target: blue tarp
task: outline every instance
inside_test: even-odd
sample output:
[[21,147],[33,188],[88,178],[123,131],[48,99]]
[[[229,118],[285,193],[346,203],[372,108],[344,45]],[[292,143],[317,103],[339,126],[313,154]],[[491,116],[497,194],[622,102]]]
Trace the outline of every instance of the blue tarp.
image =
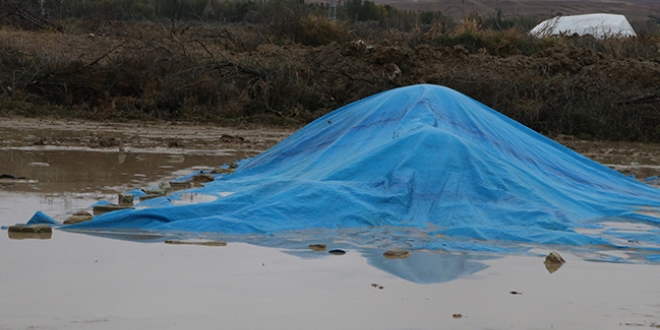
[[315,229],[379,231],[379,238],[393,243],[402,233],[415,233],[406,243],[408,248],[456,251],[508,251],[535,244],[562,244],[576,246],[634,247],[654,251],[660,244],[657,233],[627,231],[623,240],[616,224],[642,223],[657,229],[660,219],[649,215],[660,208],[660,191],[588,159],[456,91],[435,85],[415,85],[381,93],[343,107],[311,123],[272,148],[253,158],[240,161],[234,174],[217,176],[204,187],[185,191],[217,196],[217,201],[174,206],[176,195],[146,201],[133,210],[116,211],[95,217],[93,221],[61,227],[70,230],[134,230],[164,232],[222,233],[228,235],[255,235],[302,232]]

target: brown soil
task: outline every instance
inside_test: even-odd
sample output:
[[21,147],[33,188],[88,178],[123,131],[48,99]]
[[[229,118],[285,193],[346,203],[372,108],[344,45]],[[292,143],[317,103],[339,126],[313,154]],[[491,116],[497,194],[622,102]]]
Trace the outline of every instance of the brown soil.
[[651,143],[611,141],[597,141],[581,140],[574,137],[566,136],[559,136],[554,139],[564,145],[599,163],[604,164],[625,174],[630,175],[634,174],[637,178],[642,179],[660,175],[660,144],[655,143]]
[[38,146],[105,149],[114,150],[121,148],[130,149],[167,149],[171,152],[178,150],[195,150],[202,151],[207,150],[230,149],[252,153],[266,150],[292,133],[293,129],[279,129],[275,128],[263,129],[244,129],[212,126],[208,125],[181,125],[174,122],[143,122],[121,123],[104,123],[80,120],[35,119],[31,118],[10,117],[0,120],[0,148],[16,148]]

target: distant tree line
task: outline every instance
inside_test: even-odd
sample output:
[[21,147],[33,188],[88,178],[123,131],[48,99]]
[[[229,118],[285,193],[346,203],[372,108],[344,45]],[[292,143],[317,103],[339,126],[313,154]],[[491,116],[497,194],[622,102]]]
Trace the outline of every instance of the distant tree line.
[[[297,19],[309,16],[328,17],[329,3],[309,2],[302,0],[112,0],[0,0],[0,18],[12,13],[7,8],[19,9],[24,19],[29,15],[55,20],[62,19],[93,19],[122,21],[137,20],[204,21],[208,22],[285,24],[284,20]],[[337,8],[336,19],[340,21],[375,28],[394,29],[408,32],[415,29],[421,29],[424,33],[435,26],[444,32],[458,26],[451,17],[439,11],[415,11],[398,9],[388,5],[380,5],[370,0],[340,0]],[[534,16],[506,16],[498,9],[487,15],[472,13],[466,16],[465,20],[475,22],[480,29],[498,31],[516,28],[526,32],[539,22],[541,18]],[[634,27],[644,33],[659,34],[660,17],[651,15],[646,22],[633,22]]]
[[[72,19],[131,20],[160,20],[164,19],[188,21],[192,20],[211,21],[230,23],[244,22],[251,23],[267,23],[292,13],[299,18],[309,15],[328,17],[328,3],[307,3],[303,0],[229,0],[225,1],[211,0],[0,0],[0,4],[11,5],[35,16],[42,16],[52,19]],[[378,27],[410,30],[417,24],[431,25],[437,22],[452,25],[452,19],[438,11],[419,12],[394,8],[388,5],[383,6],[368,0],[347,0],[341,2],[337,7],[336,19],[348,22],[374,22]]]

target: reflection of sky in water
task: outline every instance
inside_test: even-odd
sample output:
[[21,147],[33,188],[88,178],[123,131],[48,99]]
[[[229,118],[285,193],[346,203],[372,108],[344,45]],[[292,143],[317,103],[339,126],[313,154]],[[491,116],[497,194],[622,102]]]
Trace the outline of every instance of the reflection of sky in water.
[[[378,234],[315,232],[304,238],[300,235],[277,236],[225,237],[214,235],[163,235],[156,233],[90,233],[83,235],[55,230],[52,240],[9,240],[5,231],[0,239],[0,260],[3,264],[0,328],[98,329],[157,328],[161,329],[206,328],[279,329],[501,329],[560,328],[605,329],[625,325],[650,328],[660,323],[657,301],[660,291],[656,266],[585,262],[583,258],[598,260],[617,257],[624,252],[569,249],[565,247],[537,247],[526,257],[497,257],[493,254],[434,252],[416,250],[406,259],[386,259],[381,255],[385,251],[432,239],[407,232]],[[113,200],[118,190],[146,185],[187,174],[199,166],[215,166],[228,161],[213,157],[170,157],[154,154],[121,154],[106,152],[40,151],[4,151],[0,152],[0,172],[39,180],[35,183],[0,185],[0,226],[26,222],[38,209],[61,220],[78,209],[86,209],[100,198]],[[616,237],[626,244],[642,231],[652,229],[640,223],[625,228],[615,222],[583,230]],[[196,237],[229,241],[227,247],[169,246],[160,242],[172,238],[188,240]],[[541,261],[550,248],[558,248],[568,263],[554,274],[549,274]],[[343,257],[310,250],[308,245],[320,243],[348,251]],[[49,162],[49,167],[26,166],[30,162]],[[372,283],[385,286],[383,290],[371,288]],[[451,318],[454,313],[465,315],[459,320]],[[514,297],[509,291],[524,293]]]
[[[86,200],[103,198],[111,200],[116,197],[107,193],[124,191],[129,183],[134,186],[145,186],[166,178],[170,179],[190,173],[193,169],[208,168],[234,161],[232,157],[194,155],[143,153],[92,152],[84,150],[10,150],[0,156],[4,164],[2,171],[17,176],[25,176],[37,181],[21,185],[9,185],[7,190],[50,192],[40,197],[39,205],[27,212],[28,216],[35,210],[59,209],[50,215],[60,218],[77,210],[89,208]],[[433,283],[446,282],[468,275],[477,273],[487,268],[485,261],[494,258],[498,252],[512,252],[505,246],[500,246],[484,254],[466,253],[452,253],[455,249],[462,250],[460,245],[465,242],[435,237],[404,229],[382,228],[378,229],[337,232],[325,231],[311,232],[304,234],[255,237],[215,237],[230,242],[244,242],[259,246],[281,249],[288,254],[304,258],[322,258],[333,257],[328,254],[311,251],[307,245],[324,242],[330,248],[340,248],[363,256],[367,264],[385,272],[414,283]],[[609,236],[624,245],[634,244],[639,235],[651,235],[648,226],[634,225],[627,229],[604,223],[598,227],[586,227],[583,232]],[[109,230],[104,232],[96,231],[82,232],[91,235],[138,242],[161,242],[166,239],[200,237],[199,233],[174,235],[134,231],[126,232]],[[631,253],[618,251],[606,252],[574,249],[576,253],[593,260],[621,261],[630,258]],[[212,201],[218,197],[200,194],[178,193],[173,197],[168,197],[168,201],[176,205],[202,203]],[[405,259],[386,259],[381,254],[389,248],[413,249],[412,255]],[[10,212],[9,203],[0,204],[0,211]],[[50,166],[30,166],[29,163],[47,164]],[[432,252],[419,249],[420,247],[436,250]],[[24,198],[19,197],[15,201],[20,204]],[[15,222],[25,222],[25,216]],[[106,194],[95,193],[100,190]]]
[[[345,240],[336,240],[341,234],[334,236],[327,232],[317,231],[314,235],[282,235],[231,237],[214,234],[195,234],[185,233],[177,234],[173,233],[169,234],[135,230],[107,229],[105,230],[75,230],[71,232],[106,238],[145,243],[161,243],[167,240],[220,241],[234,243],[246,243],[258,246],[278,249],[288,254],[305,259],[336,258],[327,252],[333,249],[340,249],[351,253],[357,253],[362,256],[369,265],[392,275],[411,282],[423,284],[445,282],[476,273],[487,268],[485,261],[495,258],[495,256],[461,253],[449,253],[433,251],[413,251],[409,257],[402,259],[389,259],[382,256],[386,249],[365,247]],[[312,244],[323,244],[327,245],[327,251],[313,251],[308,246]]]
[[[568,261],[559,271],[550,275],[543,265],[543,256],[550,250],[536,247],[528,257],[497,257],[463,254],[414,251],[408,259],[390,260],[382,257],[386,249],[405,248],[373,236],[370,248],[348,243],[360,234],[346,234],[335,239],[328,233],[319,232],[310,240],[287,237],[251,237],[246,244],[230,240],[226,247],[141,244],[137,242],[160,242],[171,237],[137,235],[119,240],[55,231],[51,240],[8,240],[5,230],[0,238],[0,256],[3,266],[0,328],[95,329],[144,329],[217,328],[218,324],[235,329],[443,329],[539,329],[562,328],[599,329],[617,328],[626,323],[648,328],[658,323],[657,298],[660,294],[657,278],[657,266],[586,262],[563,247],[555,247]],[[30,193],[0,189],[0,225],[24,224],[38,209],[60,218],[73,210],[88,208],[100,195],[92,193]],[[322,243],[331,248],[345,249],[348,253],[342,256],[308,250],[307,244]],[[462,319],[453,319],[454,313],[462,313]],[[224,239],[210,235],[201,239]],[[175,238],[190,239],[194,237],[180,235]],[[383,286],[382,290],[372,287],[373,283]],[[511,290],[523,295],[510,295]]]
[[410,257],[403,259],[388,259],[384,258],[380,255],[367,255],[367,253],[363,253],[368,259],[369,264],[377,268],[409,281],[416,283],[430,283],[445,282],[453,280],[463,275],[470,275],[478,272],[488,267],[482,261],[492,258],[478,256],[467,254],[451,254],[424,252],[413,253]]

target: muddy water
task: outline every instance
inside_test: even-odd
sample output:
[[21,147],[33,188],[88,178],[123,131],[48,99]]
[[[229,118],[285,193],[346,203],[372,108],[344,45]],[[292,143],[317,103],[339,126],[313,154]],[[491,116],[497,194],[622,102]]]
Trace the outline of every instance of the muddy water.
[[[285,247],[269,248],[251,244],[230,242],[227,246],[177,245],[102,238],[55,230],[50,240],[9,240],[6,231],[0,232],[0,329],[219,329],[582,329],[647,328],[660,325],[660,266],[588,262],[562,248],[556,249],[568,262],[552,274],[544,268],[543,257],[485,256],[415,251],[408,259],[385,259],[379,249],[350,248],[328,238],[317,242],[344,249],[347,254],[333,255],[323,251],[303,251]],[[26,147],[0,150],[0,172],[28,178],[19,182],[0,182],[0,226],[24,223],[39,209],[61,220],[67,214],[87,207],[101,198],[113,199],[119,191],[150,185],[204,168],[212,167],[241,157],[229,151],[223,154],[131,152],[67,148]],[[552,250],[539,249],[536,253],[543,256]]]
[[129,188],[140,187],[154,183],[159,179],[176,177],[182,173],[189,173],[196,169],[207,169],[237,160],[237,156],[229,154],[223,155],[173,154],[142,152],[95,151],[83,149],[32,149],[3,150],[0,154],[0,174],[9,174],[15,177],[23,177],[27,182],[20,180],[13,182],[7,180],[2,183],[6,191],[15,191],[54,193],[77,193],[92,192],[112,193],[121,192]]

